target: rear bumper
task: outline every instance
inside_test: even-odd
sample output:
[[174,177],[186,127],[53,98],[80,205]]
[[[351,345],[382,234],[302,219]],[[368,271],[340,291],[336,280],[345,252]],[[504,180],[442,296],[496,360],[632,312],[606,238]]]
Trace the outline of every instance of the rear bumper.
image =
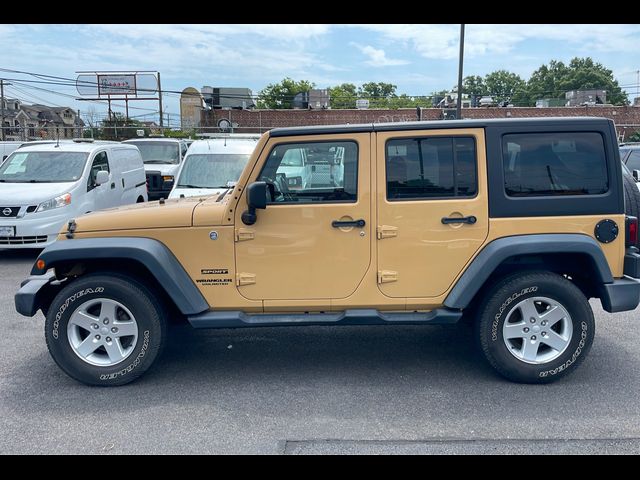
[[624,261],[624,277],[616,280],[612,283],[608,284],[604,284],[601,296],[601,302],[604,309],[609,312],[617,312],[633,310],[640,304],[640,254],[633,252],[627,252]]
[[45,287],[55,280],[55,276],[53,270],[43,275],[32,275],[22,282],[21,287],[14,297],[16,311],[24,316],[33,317],[41,307],[42,293]]

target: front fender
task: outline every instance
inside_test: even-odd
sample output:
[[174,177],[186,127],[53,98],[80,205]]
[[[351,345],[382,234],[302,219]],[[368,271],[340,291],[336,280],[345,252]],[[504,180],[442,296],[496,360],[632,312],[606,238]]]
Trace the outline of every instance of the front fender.
[[[143,265],[153,276],[182,313],[186,315],[194,315],[208,310],[209,306],[191,278],[170,250],[162,243],[154,239],[137,237],[108,237],[102,238],[75,239],[58,241],[45,249],[39,256],[31,271],[31,275],[43,275],[46,271],[63,263],[79,261],[101,260],[116,261],[134,261]],[[44,269],[39,269],[37,265],[39,260],[44,260]]]

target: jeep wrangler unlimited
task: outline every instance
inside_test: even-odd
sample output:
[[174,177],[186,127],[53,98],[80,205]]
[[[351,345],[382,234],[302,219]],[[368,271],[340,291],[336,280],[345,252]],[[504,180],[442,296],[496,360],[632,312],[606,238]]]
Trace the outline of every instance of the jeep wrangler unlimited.
[[181,314],[195,329],[292,325],[451,324],[464,318],[474,322],[477,341],[488,362],[504,377],[518,382],[547,383],[573,371],[588,353],[594,338],[594,316],[588,298],[599,298],[606,312],[634,310],[640,301],[640,258],[637,247],[637,219],[625,216],[623,177],[613,122],[602,118],[541,119],[475,120],[283,128],[264,133],[236,186],[217,196],[155,202],[88,214],[70,222],[53,245],[43,250],[15,298],[17,312],[30,317],[40,310],[46,315],[45,336],[52,357],[69,376],[91,385],[121,385],[136,379],[152,365],[166,340],[168,317]]

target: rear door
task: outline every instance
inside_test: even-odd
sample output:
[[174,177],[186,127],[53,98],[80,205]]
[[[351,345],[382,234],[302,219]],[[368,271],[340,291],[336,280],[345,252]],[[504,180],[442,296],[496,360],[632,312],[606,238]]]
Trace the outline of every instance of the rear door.
[[436,297],[444,294],[484,242],[488,234],[488,214],[484,131],[480,129],[448,129],[441,130],[378,132],[376,141],[378,166],[377,191],[378,218],[376,231],[378,254],[378,285],[382,293],[390,297]]

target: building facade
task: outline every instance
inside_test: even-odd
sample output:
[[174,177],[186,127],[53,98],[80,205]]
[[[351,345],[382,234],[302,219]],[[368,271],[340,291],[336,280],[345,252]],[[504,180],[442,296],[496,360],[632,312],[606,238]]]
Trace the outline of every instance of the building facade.
[[84,123],[75,110],[69,107],[52,107],[38,104],[28,105],[17,99],[5,98],[3,108],[4,121],[2,127],[6,141],[22,141],[63,138],[75,138],[82,137]]

